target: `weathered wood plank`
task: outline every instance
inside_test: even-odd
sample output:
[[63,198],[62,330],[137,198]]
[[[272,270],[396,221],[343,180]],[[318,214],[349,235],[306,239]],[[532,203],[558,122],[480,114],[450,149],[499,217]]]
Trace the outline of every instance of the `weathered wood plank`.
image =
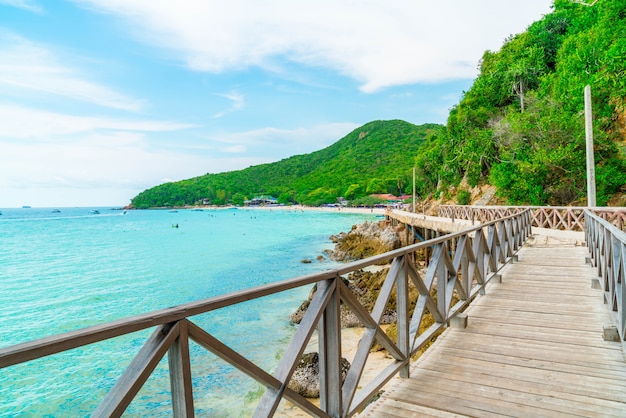
[[396,388],[384,394],[386,398],[394,399],[412,405],[426,405],[447,412],[461,414],[476,417],[500,417],[506,413],[507,407],[504,407],[494,412],[492,407],[488,407],[463,399],[452,396],[441,396],[436,393],[434,394],[428,391],[427,383],[424,387],[420,387],[419,392],[412,390],[408,391],[403,388]]
[[583,306],[598,306],[598,302],[602,300],[593,296],[582,295],[578,296],[565,294],[561,295],[551,292],[536,292],[531,290],[527,293],[520,293],[520,291],[515,289],[498,289],[497,295],[492,297],[494,299],[503,299],[508,300],[512,299],[520,301],[534,301],[541,298],[543,303],[557,303],[561,305]]
[[569,315],[550,312],[531,312],[520,310],[504,310],[484,305],[477,309],[471,309],[471,316],[474,318],[481,318],[488,319],[494,322],[501,322],[511,324],[534,324],[547,327],[577,329],[591,331],[597,331],[600,327],[595,323],[590,323],[593,319],[598,317],[595,314],[586,312],[581,312],[575,315]]
[[610,344],[605,347],[589,346],[583,346],[584,350],[579,346],[558,342],[532,341],[523,338],[513,337],[503,337],[493,338],[486,340],[484,334],[476,333],[467,333],[465,329],[463,333],[449,333],[446,337],[452,346],[458,345],[463,346],[464,343],[478,345],[483,351],[487,351],[492,347],[500,347],[504,350],[522,350],[535,348],[546,352],[566,355],[568,359],[577,354],[585,358],[591,363],[606,363],[613,367],[624,367],[625,362],[623,353],[618,344]]
[[156,367],[161,359],[165,354],[178,336],[180,328],[178,323],[159,326],[152,334],[146,343],[140,350],[138,354],[131,362],[123,374],[92,415],[94,417],[120,417]]
[[456,409],[460,406],[470,406],[485,412],[475,416],[481,416],[486,412],[503,416],[515,416],[522,417],[535,416],[561,418],[565,413],[583,415],[580,410],[551,405],[547,397],[528,395],[522,392],[507,390],[476,384],[459,386],[455,380],[439,377],[433,385],[427,385],[402,388],[395,393],[407,396],[419,390],[418,398],[426,402],[431,402],[434,397],[440,398],[449,405],[448,412],[464,411],[464,409]]
[[599,349],[591,355],[588,346],[583,354],[579,348],[560,344],[549,345],[543,342],[534,342],[518,339],[497,339],[486,344],[482,335],[463,334],[460,338],[456,339],[450,334],[447,339],[446,347],[464,350],[470,353],[480,353],[486,355],[494,354],[499,355],[509,355],[513,353],[522,358],[550,361],[579,366],[592,367],[600,372],[609,371],[621,371],[626,370],[626,365],[620,352],[615,350],[605,350]]
[[281,400],[288,382],[300,359],[313,332],[321,317],[326,306],[331,299],[336,288],[336,282],[323,281],[318,283],[318,290],[315,294],[301,322],[299,327],[285,352],[274,373],[274,377],[284,383],[279,388],[268,386],[260,401],[254,414],[255,417],[261,417],[273,415]]
[[[598,276],[594,269],[584,263],[584,257],[588,254],[585,248],[522,248],[519,254],[519,261],[502,269],[502,282],[488,285],[485,296],[478,297],[468,308],[469,326],[465,329],[447,330],[411,369],[411,378],[395,381],[374,405],[385,404],[387,399],[393,402],[390,412],[416,406],[439,409],[446,412],[477,416],[573,416],[626,416],[626,363],[621,344],[602,340],[602,327],[611,318],[602,302],[601,292],[591,288],[590,279]],[[384,410],[373,407],[365,412],[368,417],[384,417]]]
[[522,352],[518,351],[509,355],[503,354],[487,353],[476,350],[469,350],[462,348],[453,348],[446,346],[439,348],[438,352],[442,355],[460,359],[461,362],[464,358],[523,367],[575,374],[582,376],[598,377],[604,379],[623,379],[626,383],[626,369],[602,369],[589,365],[572,364],[569,358],[563,358],[564,356],[555,355],[553,358],[548,358],[536,359],[528,355],[526,351]]
[[[588,396],[581,396],[577,399],[562,399],[558,390],[551,392],[546,390],[530,392],[526,391],[526,382],[511,378],[507,379],[516,385],[505,386],[501,385],[496,386],[489,380],[478,378],[470,383],[459,380],[456,375],[449,375],[441,373],[431,377],[429,385],[421,385],[416,381],[412,381],[402,388],[409,392],[418,393],[422,391],[433,392],[441,396],[459,398],[475,402],[476,405],[482,405],[481,408],[497,412],[503,407],[515,412],[504,413],[508,415],[518,415],[549,416],[559,417],[565,415],[593,416],[598,414],[611,415],[616,415],[623,412],[624,404],[619,402],[605,402],[595,403],[595,398]],[[427,390],[424,386],[428,386]]]
[[[601,292],[597,290],[591,292],[586,291],[591,288],[590,284],[591,276],[589,280],[572,282],[571,279],[564,284],[552,281],[548,281],[543,278],[539,280],[534,280],[518,274],[510,274],[504,273],[505,275],[503,283],[507,285],[506,289],[527,289],[530,291],[541,291],[541,290],[557,292],[563,292],[563,294],[580,294],[594,296],[598,296]],[[524,279],[523,283],[518,282],[517,279]],[[499,286],[499,284],[495,284],[492,286]]]
[[188,320],[179,321],[180,332],[178,336],[170,348],[168,354],[168,363],[170,371],[170,382],[171,388],[173,413],[176,418],[180,417],[193,418],[195,414],[194,409],[192,386],[188,333]]
[[415,405],[389,398],[385,403],[377,405],[372,409],[374,414],[386,417],[411,418],[411,417],[418,418],[424,417],[431,418],[458,418],[467,417],[467,415],[462,415],[439,410],[421,405]]
[[626,382],[620,379],[613,379],[582,375],[574,373],[559,372],[550,370],[499,363],[491,361],[463,358],[451,355],[444,356],[436,355],[431,358],[428,366],[421,366],[428,370],[455,373],[458,369],[458,364],[463,363],[463,370],[468,370],[476,374],[480,374],[499,377],[512,378],[529,382],[544,381],[542,380],[557,382],[565,388],[572,390],[584,389],[595,396],[620,402],[626,402]]
[[606,312],[604,307],[601,301],[598,301],[596,305],[590,304],[580,307],[569,305],[560,305],[552,303],[535,301],[531,304],[526,301],[521,301],[513,299],[507,299],[494,297],[488,301],[484,300],[480,300],[476,302],[478,305],[483,304],[488,304],[493,307],[497,307],[507,309],[525,309],[529,312],[543,312],[552,311],[560,313],[568,313],[575,314],[582,309],[588,312],[593,312],[603,316]]
[[[606,342],[603,340],[601,332],[597,334],[571,331],[566,334],[557,334],[552,330],[542,330],[535,327],[518,326],[521,328],[512,328],[506,325],[485,322],[482,327],[478,328],[474,327],[469,327],[464,331],[470,333],[474,332],[495,337],[513,337],[545,342],[551,342],[564,343],[579,347],[584,346],[589,346],[604,347]],[[472,323],[476,324],[481,319],[473,319]]]
[[[578,404],[590,405],[594,408],[601,408],[602,411],[608,413],[623,412],[626,405],[622,402],[605,399],[593,396],[591,393],[581,390],[576,393],[553,381],[535,381],[531,382],[513,377],[502,377],[479,373],[469,373],[465,371],[460,371],[456,373],[446,373],[424,369],[419,371],[419,376],[422,381],[437,381],[440,379],[451,379],[462,385],[468,385],[477,384],[492,387],[493,396],[497,396],[499,389],[504,389],[521,391],[538,396],[551,396],[566,401],[572,401]],[[415,379],[407,383],[411,389],[415,385],[419,385],[421,380]]]

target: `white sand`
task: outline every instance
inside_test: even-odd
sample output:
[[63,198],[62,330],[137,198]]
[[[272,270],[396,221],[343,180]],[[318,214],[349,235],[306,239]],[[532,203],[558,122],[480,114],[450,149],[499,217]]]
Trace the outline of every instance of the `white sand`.
[[385,215],[386,210],[382,208],[369,208],[343,207],[339,208],[325,207],[314,207],[298,205],[294,205],[290,206],[264,206],[242,207],[237,208],[240,210],[255,210],[278,211],[280,210],[285,211],[299,212],[308,211],[332,212],[341,213],[351,213],[366,214]]

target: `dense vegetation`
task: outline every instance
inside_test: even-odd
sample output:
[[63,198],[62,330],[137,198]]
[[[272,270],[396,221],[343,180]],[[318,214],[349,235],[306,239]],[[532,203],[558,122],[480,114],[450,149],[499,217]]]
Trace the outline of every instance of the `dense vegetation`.
[[300,203],[308,205],[319,205],[325,203],[336,203],[338,197],[354,200],[375,193],[387,193],[400,194],[412,188],[412,170],[415,152],[427,137],[436,135],[443,131],[444,126],[432,124],[419,126],[398,120],[371,122],[352,132],[331,146],[310,154],[294,156],[274,163],[255,166],[242,170],[216,174],[209,174],[173,183],[168,183],[146,190],[132,200],[133,206],[139,208],[165,206],[195,205],[206,199],[212,204],[239,203],[258,195],[270,195],[278,198],[279,203]]
[[551,13],[529,27],[526,32],[509,38],[498,53],[486,51],[480,63],[480,73],[471,88],[449,115],[446,134],[429,141],[418,153],[417,162],[420,172],[422,192],[431,192],[458,184],[460,179],[465,178],[470,187],[485,181],[495,185],[500,196],[512,204],[565,204],[586,202],[586,179],[584,113],[584,85],[591,85],[593,101],[597,197],[597,205],[603,205],[626,184],[626,167],[624,163],[624,135],[626,92],[626,0],[599,0],[591,7],[568,0],[556,0]]
[[[135,207],[193,204],[208,198],[213,204],[239,203],[258,194],[274,195],[281,203],[295,202],[313,205],[335,201],[339,195],[351,200],[373,193],[400,193],[410,191],[412,166],[418,169],[418,194],[423,196],[447,193],[451,186],[489,184],[495,185],[501,198],[511,204],[584,204],[586,198],[584,106],[583,91],[586,84],[591,86],[593,99],[597,205],[605,205],[614,196],[626,192],[625,138],[626,134],[626,0],[599,0],[590,6],[568,0],[555,0],[552,12],[530,26],[526,32],[508,38],[499,52],[486,51],[479,65],[480,73],[470,89],[451,111],[445,128],[437,125],[416,126],[402,121],[372,122],[356,130],[330,147],[311,154],[295,156],[278,162],[220,174],[210,174],[184,181],[164,184],[143,192],[131,201]],[[461,186],[456,192],[468,197],[466,186]]]

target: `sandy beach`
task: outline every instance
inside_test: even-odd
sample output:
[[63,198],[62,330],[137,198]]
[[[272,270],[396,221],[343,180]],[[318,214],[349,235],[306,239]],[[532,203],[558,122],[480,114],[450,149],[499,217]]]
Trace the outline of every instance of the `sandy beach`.
[[323,212],[346,213],[366,214],[385,215],[386,209],[382,208],[368,208],[346,207],[336,208],[338,207],[317,207],[297,205],[293,205],[291,206],[252,206],[238,207],[239,210],[247,210],[254,211],[258,210],[275,211],[289,211],[293,212],[314,211]]

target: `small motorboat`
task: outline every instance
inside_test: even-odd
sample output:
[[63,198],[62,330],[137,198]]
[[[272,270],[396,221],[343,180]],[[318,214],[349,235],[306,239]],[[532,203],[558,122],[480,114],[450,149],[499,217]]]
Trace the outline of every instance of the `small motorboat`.
[[92,210],[88,213],[93,214],[100,214],[100,211],[98,210]]

